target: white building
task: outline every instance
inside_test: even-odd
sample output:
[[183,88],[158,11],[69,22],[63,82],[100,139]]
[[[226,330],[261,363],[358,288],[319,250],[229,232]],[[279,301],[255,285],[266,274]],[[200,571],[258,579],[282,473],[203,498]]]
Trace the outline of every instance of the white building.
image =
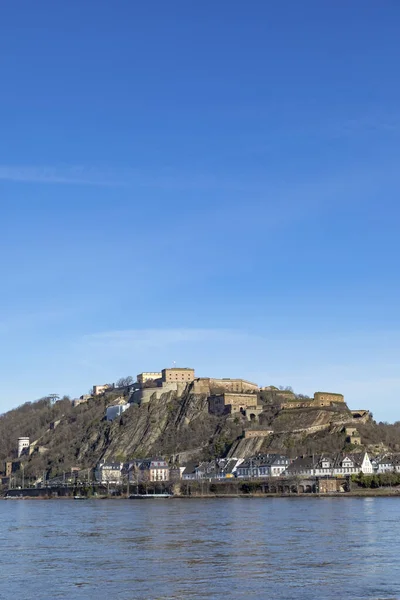
[[108,421],[112,421],[116,418],[120,417],[129,407],[130,405],[127,403],[123,404],[120,404],[111,406],[106,409],[106,420]]
[[121,476],[123,465],[123,463],[115,462],[109,462],[101,461],[97,466],[95,470],[95,477],[98,482],[103,484],[108,483],[121,483]]
[[30,440],[29,437],[19,437],[18,440],[18,457],[20,457],[23,452],[27,450],[25,449],[29,449],[30,444]]
[[154,459],[146,459],[140,462],[139,469],[139,480],[144,481],[148,481],[152,482],[157,481],[169,481],[169,468],[168,463],[164,460],[160,458],[156,458]]
[[374,473],[381,474],[396,471],[394,463],[393,458],[387,455],[377,457],[370,462],[372,462]]

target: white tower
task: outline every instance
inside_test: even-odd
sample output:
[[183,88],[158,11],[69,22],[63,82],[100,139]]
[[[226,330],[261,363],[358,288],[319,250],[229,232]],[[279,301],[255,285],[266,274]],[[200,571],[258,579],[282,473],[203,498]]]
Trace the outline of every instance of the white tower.
[[23,451],[27,448],[29,448],[30,442],[29,437],[19,437],[18,440],[18,457],[20,457]]

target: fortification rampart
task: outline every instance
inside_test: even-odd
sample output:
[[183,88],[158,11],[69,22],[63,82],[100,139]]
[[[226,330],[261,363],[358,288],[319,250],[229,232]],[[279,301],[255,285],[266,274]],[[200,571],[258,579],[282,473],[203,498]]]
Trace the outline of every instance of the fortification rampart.
[[330,407],[334,406],[338,404],[342,405],[345,404],[344,398],[345,397],[341,394],[322,392],[316,392],[313,399],[300,399],[298,398],[288,402],[283,402],[280,407],[285,409],[306,408],[311,408]]
[[138,404],[144,404],[149,402],[153,400],[160,399],[162,395],[168,392],[172,391],[176,391],[178,396],[182,395],[186,387],[187,383],[175,382],[171,382],[169,383],[164,383],[160,386],[135,390],[132,401]]
[[268,437],[268,436],[273,434],[273,430],[260,430],[246,429],[248,430],[244,430],[244,438],[247,439],[261,437]]
[[219,415],[225,413],[234,413],[243,412],[254,408],[254,411],[257,412],[257,395],[250,393],[240,393],[233,392],[229,393],[225,393],[212,395],[208,398],[209,410],[210,413]]

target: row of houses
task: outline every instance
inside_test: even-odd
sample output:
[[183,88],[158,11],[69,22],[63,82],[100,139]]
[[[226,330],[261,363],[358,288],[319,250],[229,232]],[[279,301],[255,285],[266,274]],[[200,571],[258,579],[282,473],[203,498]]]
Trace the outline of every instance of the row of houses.
[[373,464],[374,473],[380,474],[389,473],[400,473],[400,455],[387,453],[389,454],[385,454],[379,455],[371,459],[372,466]]
[[182,475],[182,479],[221,479],[231,477],[242,478],[299,477],[339,476],[357,474],[361,472],[365,474],[373,474],[376,470],[367,453],[349,454],[340,454],[333,456],[326,455],[304,456],[293,458],[280,454],[262,454],[245,459],[234,459],[215,461],[193,465],[188,465]]
[[232,458],[227,458],[223,459],[217,459],[209,461],[198,462],[192,461],[186,464],[181,476],[182,480],[213,479],[227,479],[236,477],[237,469],[240,464],[243,463],[244,459]]
[[334,455],[320,454],[290,458],[281,454],[262,454],[245,459],[224,459],[196,464],[192,463],[187,465],[182,475],[182,479],[221,479],[233,477],[240,478],[294,477],[339,477],[347,475],[355,475],[361,473],[368,475],[387,473],[400,473],[400,455],[384,455],[372,457],[366,452],[339,454]]
[[292,458],[279,453],[260,454],[246,459],[240,458],[226,458],[200,462],[189,462],[185,466],[169,465],[167,461],[161,458],[151,458],[132,461],[128,463],[100,461],[95,471],[96,480],[101,483],[120,483],[128,480],[133,483],[146,482],[189,480],[220,480],[234,478],[246,479],[250,478],[291,477],[340,477],[361,474],[369,475],[387,473],[400,473],[400,455],[391,455],[387,454],[372,457],[366,452],[340,454],[333,455],[325,454],[303,456]]

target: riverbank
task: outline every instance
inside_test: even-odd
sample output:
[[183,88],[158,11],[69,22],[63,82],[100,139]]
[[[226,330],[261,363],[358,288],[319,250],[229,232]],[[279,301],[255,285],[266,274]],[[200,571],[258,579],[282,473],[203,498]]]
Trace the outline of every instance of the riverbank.
[[155,500],[159,501],[164,500],[222,499],[243,498],[243,499],[260,498],[300,498],[304,499],[311,498],[352,498],[357,497],[361,498],[370,497],[400,497],[400,489],[392,488],[379,488],[375,489],[359,489],[346,492],[312,493],[266,493],[258,492],[237,494],[233,493],[228,493],[224,494],[218,493],[192,494],[188,495],[176,494],[166,497],[155,498],[152,494],[147,497],[133,498],[129,498],[125,495],[114,495],[88,496],[77,499],[72,496],[65,495],[61,496],[52,495],[42,496],[19,495],[11,496],[1,496],[0,500],[74,500],[78,501],[87,500],[111,500],[115,501],[128,500],[133,501],[138,500],[142,500],[146,501]]

